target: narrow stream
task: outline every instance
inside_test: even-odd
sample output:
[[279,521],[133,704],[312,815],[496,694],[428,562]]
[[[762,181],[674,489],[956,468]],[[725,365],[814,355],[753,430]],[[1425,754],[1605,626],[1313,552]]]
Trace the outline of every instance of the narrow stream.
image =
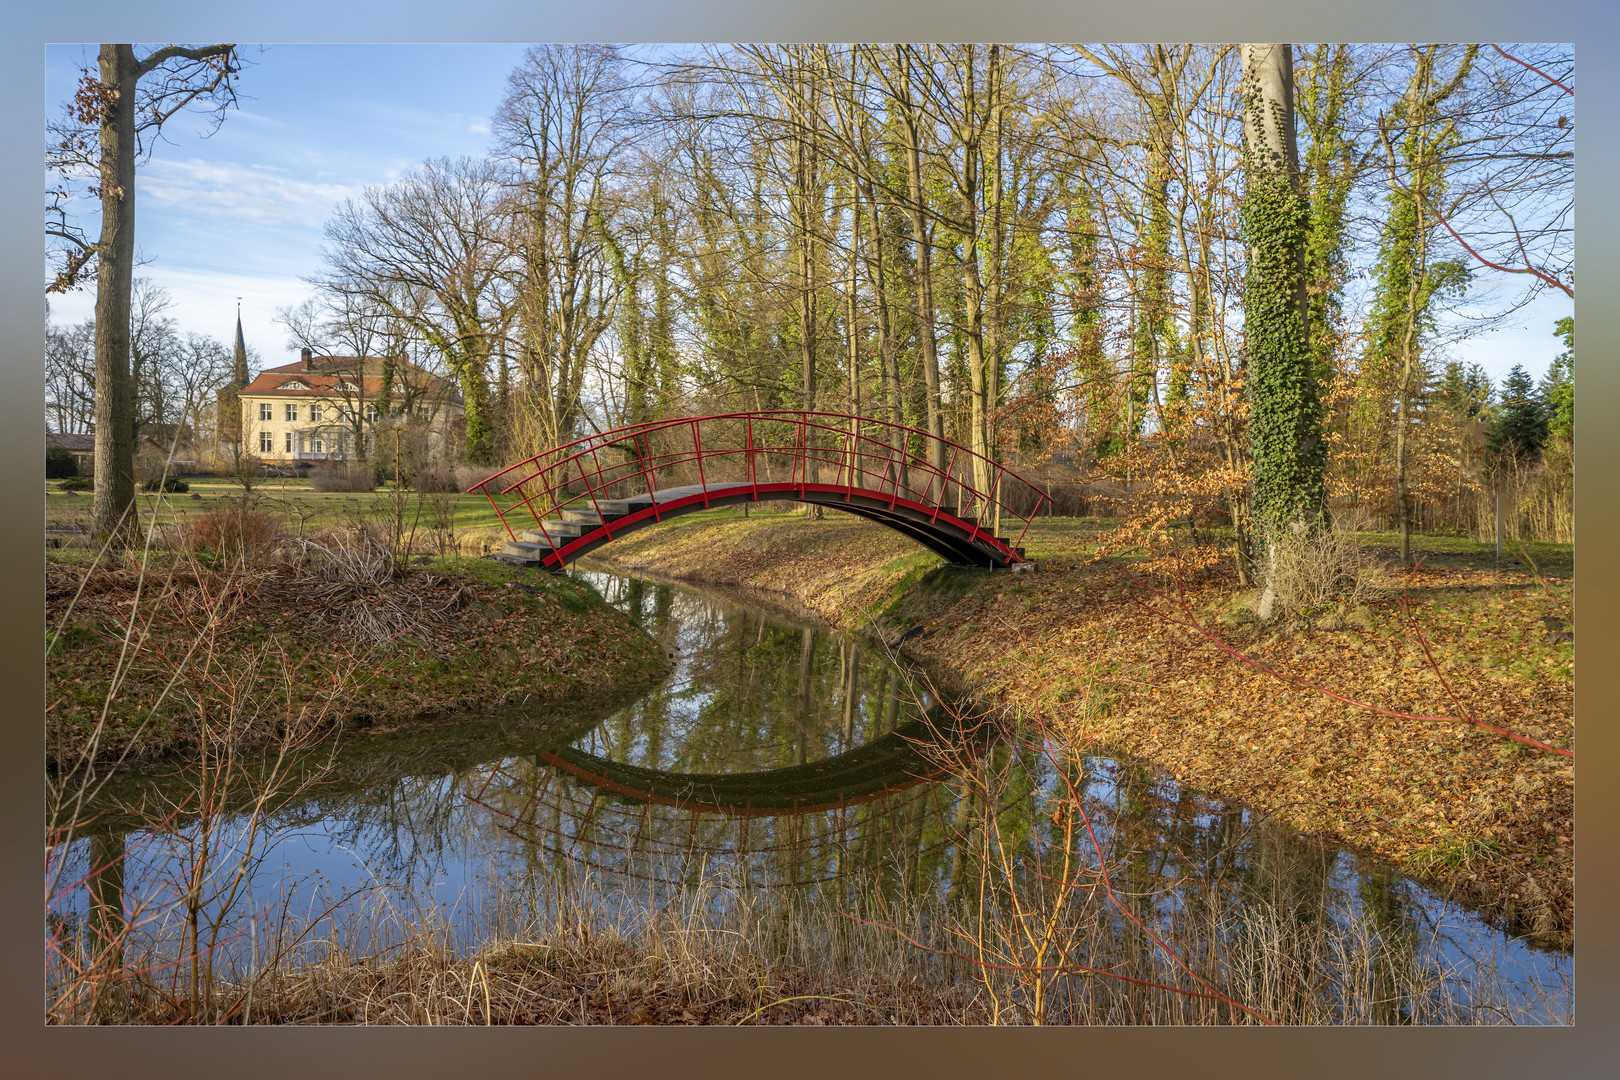
[[[155,934],[172,932],[174,902],[201,850],[223,871],[247,862],[238,887],[224,871],[211,912],[224,937],[243,943],[277,919],[376,926],[357,913],[384,904],[433,913],[452,949],[476,949],[499,919],[503,891],[516,879],[591,879],[598,903],[645,909],[693,887],[754,890],[821,905],[844,904],[861,891],[943,904],[964,888],[976,843],[970,824],[993,801],[996,836],[1012,852],[1067,843],[1104,855],[1115,888],[1151,926],[1219,898],[1236,926],[1246,910],[1285,911],[1300,925],[1359,925],[1404,942],[1409,959],[1464,982],[1487,970],[1505,988],[1514,1022],[1568,1022],[1573,959],[1505,936],[1455,905],[1403,878],[1234,805],[1190,792],[1128,758],[1060,759],[1031,739],[958,716],[888,658],[847,636],[697,590],[591,569],[574,572],[671,651],[672,676],[633,700],[588,702],[470,723],[451,722],[429,736],[363,742],[296,770],[284,796],[253,830],[244,808],[228,808],[208,833],[182,808],[198,793],[186,774],[118,778],[101,794],[89,825],[60,849],[51,920],[71,933],[97,896],[120,895],[126,913]],[[1090,832],[1064,820],[1051,797],[1071,783],[1082,795]],[[164,830],[146,827],[162,805],[182,806]],[[973,780],[994,777],[989,796],[964,797]],[[386,948],[373,929],[350,948]]]

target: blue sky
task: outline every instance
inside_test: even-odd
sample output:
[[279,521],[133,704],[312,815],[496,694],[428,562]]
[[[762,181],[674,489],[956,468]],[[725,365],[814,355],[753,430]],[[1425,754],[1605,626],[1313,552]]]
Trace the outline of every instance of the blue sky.
[[[523,57],[525,45],[245,45],[249,65],[240,79],[240,105],[210,137],[200,117],[174,121],[137,179],[138,246],[147,263],[135,271],[168,290],[175,301],[170,313],[183,328],[230,340],[239,296],[246,339],[266,367],[293,361],[284,330],[272,321],[277,309],[298,303],[313,292],[303,279],[319,271],[323,224],[337,204],[371,184],[386,183],[428,157],[480,155],[489,149],[489,120],[504,95],[507,75]],[[1551,331],[1556,320],[1573,312],[1573,303],[1561,294],[1545,294],[1501,325],[1450,347],[1449,355],[1481,363],[1498,383],[1517,362],[1539,377],[1562,347]],[[94,63],[95,46],[48,46],[46,96],[54,111],[73,94],[80,65]],[[51,297],[53,320],[72,323],[91,314],[94,290],[82,289],[72,295]],[[1514,294],[1517,278],[1494,290],[1503,299]],[[85,203],[86,223],[94,205]]]
[[[313,292],[301,279],[318,271],[323,225],[336,205],[371,184],[385,183],[429,157],[481,155],[489,149],[489,121],[505,92],[506,77],[522,58],[525,46],[298,46],[245,46],[248,65],[239,82],[240,105],[209,138],[200,117],[174,122],[137,178],[137,237],[146,264],[135,270],[170,291],[175,303],[170,313],[182,327],[229,341],[234,332],[236,297],[241,297],[244,334],[266,367],[290,361],[285,332],[272,321],[277,308],[295,304]],[[94,64],[95,45],[47,48],[47,98],[54,110],[72,95],[81,64]],[[53,320],[68,323],[91,315],[93,288],[51,298]]]

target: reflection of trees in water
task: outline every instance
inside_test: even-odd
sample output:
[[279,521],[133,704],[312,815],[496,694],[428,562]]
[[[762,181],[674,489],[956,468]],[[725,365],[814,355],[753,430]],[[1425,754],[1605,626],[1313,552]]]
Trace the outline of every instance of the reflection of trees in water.
[[[764,613],[665,584],[595,574],[591,582],[642,627],[676,648],[678,668],[673,678],[597,730],[588,749],[625,761],[676,772],[712,773],[759,769],[817,760],[870,740],[898,719],[900,701],[890,695],[891,665],[863,653],[852,639],[777,619]],[[880,683],[860,677],[862,669],[876,667]]]

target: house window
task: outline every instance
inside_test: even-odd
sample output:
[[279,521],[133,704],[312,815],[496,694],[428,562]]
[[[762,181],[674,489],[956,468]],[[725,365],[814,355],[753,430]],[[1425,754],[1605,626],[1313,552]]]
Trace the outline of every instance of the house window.
[[295,452],[295,440],[296,436],[293,432],[289,431],[285,433],[285,452],[289,454]]
[[272,450],[272,440],[270,432],[261,432],[259,439],[259,447],[261,452],[267,453]]
[[345,433],[339,435],[337,442],[337,452],[340,457],[347,458],[349,454],[349,435]]
[[268,421],[272,419],[272,406],[270,403],[262,402],[259,405],[259,419],[262,421]]
[[377,419],[378,415],[375,405],[367,405],[365,412],[366,423],[375,423]]
[[312,436],[312,452],[319,454],[325,452],[325,447],[324,440],[320,435]]
[[312,404],[310,407],[310,419],[312,423],[320,423],[322,420],[322,406],[318,404]]
[[286,422],[296,422],[298,419],[298,406],[295,404],[286,404],[284,410],[284,414]]
[[416,414],[419,418],[426,419],[428,416],[428,409],[425,407],[417,407]]

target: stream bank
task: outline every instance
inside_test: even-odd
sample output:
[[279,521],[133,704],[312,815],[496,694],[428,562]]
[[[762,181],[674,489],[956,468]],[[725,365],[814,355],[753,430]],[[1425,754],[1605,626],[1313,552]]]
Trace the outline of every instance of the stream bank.
[[341,731],[348,742],[430,730],[450,719],[501,722],[526,706],[575,698],[599,699],[641,689],[667,673],[668,661],[657,644],[586,586],[567,578],[536,574],[480,558],[418,558],[410,565],[380,564],[361,573],[336,574],[269,560],[257,565],[216,565],[190,558],[154,559],[149,566],[47,560],[47,768],[56,773],[90,764],[140,770],[201,754],[262,749],[289,739],[305,742]]
[[[1441,558],[1341,617],[1260,627],[1234,601],[1238,583],[1229,563],[1191,581],[1154,580],[1183,598],[1182,609],[1150,605],[1151,595],[1115,568],[1092,561],[1086,536],[1071,522],[1037,522],[1026,541],[1037,572],[1014,574],[954,570],[888,530],[837,513],[809,522],[800,514],[715,511],[644,530],[595,552],[593,558],[615,569],[770,596],[844,629],[874,634],[926,669],[952,671],[979,697],[1041,721],[1051,733],[1085,752],[1118,750],[1145,761],[1191,788],[1243,803],[1301,830],[1382,859],[1483,914],[1497,926],[1551,948],[1573,944],[1573,766],[1569,759],[1532,751],[1465,722],[1423,723],[1382,716],[1258,669],[1214,645],[1212,637],[1272,669],[1392,711],[1441,716],[1468,714],[1564,747],[1573,745],[1572,663],[1566,646],[1547,641],[1541,625],[1567,585],[1527,572],[1448,564]],[[1192,615],[1208,633],[1177,624]]]

